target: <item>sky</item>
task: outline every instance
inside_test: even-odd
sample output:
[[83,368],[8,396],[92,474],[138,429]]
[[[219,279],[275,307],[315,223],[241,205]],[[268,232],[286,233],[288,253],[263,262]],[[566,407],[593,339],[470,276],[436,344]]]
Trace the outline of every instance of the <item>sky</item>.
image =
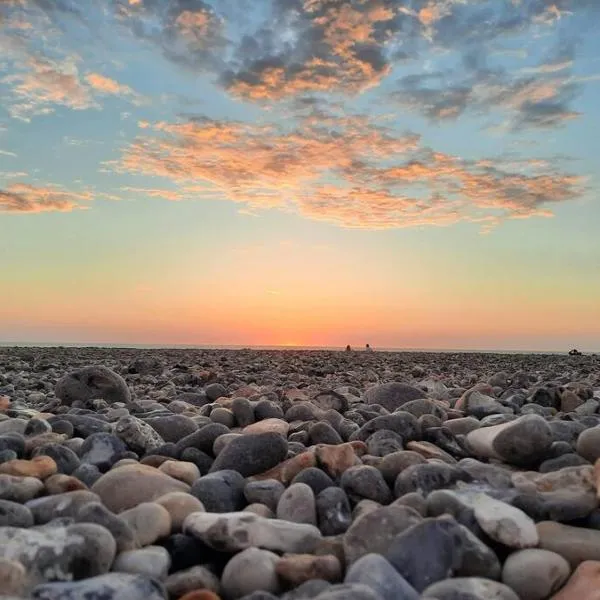
[[600,211],[598,173],[600,162],[600,2],[596,0],[0,0],[0,342],[236,345],[363,346],[399,348],[600,351]]

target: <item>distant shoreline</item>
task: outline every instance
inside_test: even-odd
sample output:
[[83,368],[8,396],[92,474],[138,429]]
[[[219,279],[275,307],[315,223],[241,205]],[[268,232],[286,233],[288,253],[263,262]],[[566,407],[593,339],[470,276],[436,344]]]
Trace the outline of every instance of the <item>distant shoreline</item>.
[[[266,351],[303,351],[326,352],[345,352],[345,346],[284,346],[216,345],[202,345],[174,344],[170,345],[156,344],[99,343],[90,343],[66,342],[62,343],[22,342],[0,342],[0,348],[38,348],[43,349],[64,348],[142,350],[225,350],[238,351],[243,350]],[[463,354],[489,354],[522,355],[534,354],[541,355],[568,355],[570,348],[565,350],[536,350],[474,349],[458,348],[454,349],[442,348],[403,348],[373,347],[373,352],[406,353],[448,354],[458,353]],[[593,355],[600,351],[589,350],[585,349],[581,351],[584,355]],[[351,352],[366,352],[365,347],[357,346]]]

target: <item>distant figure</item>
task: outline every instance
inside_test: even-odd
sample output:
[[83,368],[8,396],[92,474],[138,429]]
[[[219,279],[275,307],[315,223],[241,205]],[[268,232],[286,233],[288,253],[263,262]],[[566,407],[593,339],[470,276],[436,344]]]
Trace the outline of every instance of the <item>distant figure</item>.
[[352,351],[352,349],[350,345],[348,344],[346,347],[345,351],[348,352]]
[[575,349],[571,349],[568,354],[571,356],[581,356],[582,354],[579,350]]
[[365,349],[367,350],[365,351],[372,352],[372,350],[369,344],[367,342]]

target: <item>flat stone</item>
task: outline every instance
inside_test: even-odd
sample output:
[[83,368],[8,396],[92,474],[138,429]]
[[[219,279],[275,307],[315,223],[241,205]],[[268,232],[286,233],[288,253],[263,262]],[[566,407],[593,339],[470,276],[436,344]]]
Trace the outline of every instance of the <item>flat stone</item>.
[[78,581],[59,583],[49,583],[40,585],[33,590],[32,598],[39,600],[88,600],[92,598],[102,598],[102,600],[120,600],[125,598],[129,600],[164,600],[165,596],[164,588],[155,580],[145,576],[122,573],[111,573]]
[[160,546],[148,546],[145,548],[126,551],[117,555],[112,566],[112,571],[144,575],[160,580],[164,580],[167,576],[171,563],[170,555],[166,549]]
[[470,578],[455,578],[437,582],[424,590],[422,597],[425,600],[433,599],[438,600],[455,600],[458,598],[472,600],[520,600],[516,593],[507,586],[501,583],[487,579],[474,577]]
[[412,465],[400,472],[394,484],[394,496],[398,498],[410,492],[420,492],[426,495],[431,492],[437,489],[449,487],[459,481],[471,481],[471,476],[465,471],[457,466],[450,465],[443,463],[432,463],[418,464]]
[[537,529],[539,536],[539,547],[557,553],[568,561],[574,570],[583,561],[600,561],[600,531],[566,525],[549,521],[537,523]]
[[[360,463],[357,452],[357,444],[345,443],[336,445],[324,444],[317,445],[315,452],[318,465],[321,467],[326,474],[335,479],[343,475],[346,470]],[[366,451],[366,444],[363,449]]]
[[297,553],[312,552],[321,538],[321,532],[312,525],[288,522],[277,519],[266,519],[250,513],[235,512],[218,514],[210,513],[194,513],[186,518],[183,528],[184,533],[193,535],[217,550],[230,552],[234,552],[254,546],[275,551]]
[[47,478],[43,483],[48,494],[55,495],[75,491],[83,491],[88,490],[88,486],[84,483],[75,477],[59,473]]
[[250,481],[245,485],[244,492],[246,500],[250,503],[260,503],[269,507],[272,511],[276,511],[279,500],[286,488],[281,482],[271,479],[272,480],[254,481]]
[[314,451],[306,451],[291,458],[281,463],[275,467],[257,475],[251,477],[250,480],[254,480],[275,479],[287,486],[299,473],[305,469],[316,466],[317,460]]
[[545,600],[561,588],[570,576],[571,570],[568,562],[562,557],[556,553],[540,549],[524,549],[513,553],[505,561],[502,572],[502,582],[510,587],[518,595],[521,600]]
[[167,493],[176,491],[189,492],[190,488],[187,484],[168,476],[157,469],[143,465],[137,464],[133,465],[127,465],[112,469],[97,480],[90,489],[99,496],[104,504],[111,510],[116,513],[132,508],[143,502],[149,502]]

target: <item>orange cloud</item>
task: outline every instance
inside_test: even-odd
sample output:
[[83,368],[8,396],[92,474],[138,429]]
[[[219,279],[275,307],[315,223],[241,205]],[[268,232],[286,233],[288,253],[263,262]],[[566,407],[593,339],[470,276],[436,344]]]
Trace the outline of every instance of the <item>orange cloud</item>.
[[43,187],[20,183],[10,185],[4,190],[0,189],[0,212],[19,213],[64,212],[70,212],[76,209],[86,208],[85,203],[92,200],[92,194],[88,192],[77,193],[63,190],[57,186],[50,185]]
[[121,84],[114,80],[101,74],[92,72],[87,74],[85,78],[88,84],[97,91],[101,93],[107,94],[124,96],[137,94],[127,85]]
[[360,115],[337,116],[310,112],[292,129],[272,124],[263,125],[196,119],[178,123],[144,123],[150,134],[141,136],[130,145],[113,169],[162,177],[172,181],[192,197],[211,193],[256,208],[274,207],[298,212],[308,217],[349,227],[386,228],[425,225],[447,225],[461,220],[491,224],[503,219],[550,215],[547,204],[566,202],[579,196],[583,181],[560,172],[555,166],[543,161],[511,164],[498,160],[469,161],[420,147],[418,137],[400,133]]

